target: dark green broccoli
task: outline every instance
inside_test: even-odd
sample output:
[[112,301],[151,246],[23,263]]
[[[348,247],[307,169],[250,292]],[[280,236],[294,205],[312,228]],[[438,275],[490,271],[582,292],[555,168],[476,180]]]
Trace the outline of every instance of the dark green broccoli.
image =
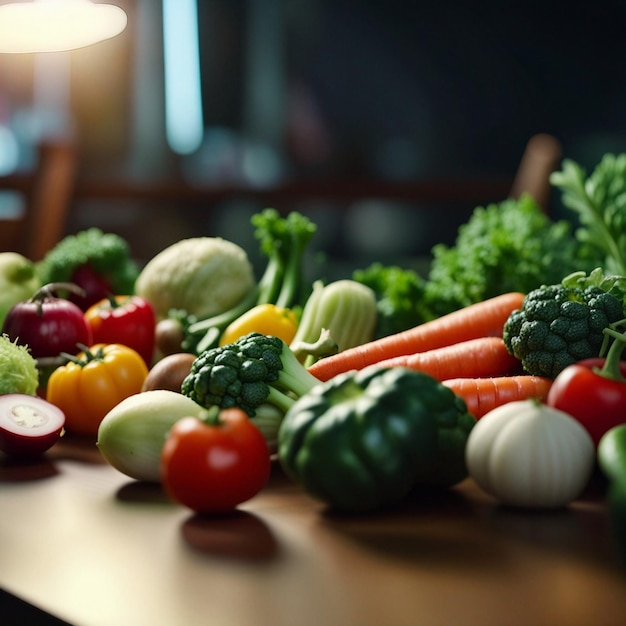
[[612,295],[597,287],[591,286],[583,289],[556,284],[538,288],[527,294],[521,308],[512,313],[505,324],[503,332],[503,340],[509,352],[520,360],[525,371],[533,375],[555,378],[562,369],[580,360],[599,356],[604,340],[603,330],[622,319],[624,315],[621,302]]
[[37,271],[42,283],[74,283],[83,288],[87,294],[86,300],[78,302],[85,308],[88,304],[111,295],[128,295],[134,292],[135,281],[140,270],[132,258],[129,245],[125,239],[114,233],[105,233],[95,226],[72,235],[68,235],[49,251],[37,265]]
[[260,406],[272,405],[279,410],[281,418],[298,398],[321,382],[309,373],[286,344],[279,338],[258,333],[251,333],[242,337],[234,343],[208,349],[196,358],[181,387],[182,393],[204,407],[217,405],[221,408],[241,407],[252,419]]
[[392,265],[385,265],[379,262],[375,262],[364,269],[358,269],[354,271],[352,277],[355,281],[365,285],[372,289],[376,295],[377,303],[377,321],[375,333],[376,339],[400,332],[427,321],[433,317],[424,301],[425,281],[416,271]]

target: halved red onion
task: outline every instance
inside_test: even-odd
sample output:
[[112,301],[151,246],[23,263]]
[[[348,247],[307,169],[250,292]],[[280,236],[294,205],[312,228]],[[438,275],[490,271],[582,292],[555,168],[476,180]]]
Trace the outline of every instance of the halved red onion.
[[32,396],[24,394],[7,394],[0,396],[0,450],[11,456],[34,456],[42,454],[58,441],[62,433],[65,422],[65,415],[58,407],[38,396]]

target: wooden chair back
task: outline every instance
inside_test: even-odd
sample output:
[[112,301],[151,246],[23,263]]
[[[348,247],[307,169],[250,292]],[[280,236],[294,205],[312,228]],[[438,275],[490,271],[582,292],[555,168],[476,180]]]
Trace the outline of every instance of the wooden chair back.
[[75,147],[71,143],[59,142],[44,142],[38,148],[37,162],[32,172],[24,174],[17,174],[0,177],[0,190],[19,192],[24,200],[23,209],[19,215],[0,219],[0,251],[16,251],[34,261],[40,260],[64,235],[73,198],[77,169],[77,159]]

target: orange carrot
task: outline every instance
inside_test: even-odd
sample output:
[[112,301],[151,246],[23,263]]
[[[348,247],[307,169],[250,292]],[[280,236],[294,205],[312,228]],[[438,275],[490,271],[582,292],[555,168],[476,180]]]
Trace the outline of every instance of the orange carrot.
[[502,336],[504,324],[514,310],[521,308],[524,294],[516,292],[509,292],[459,310],[419,325],[413,328],[360,345],[321,359],[309,367],[309,372],[322,381],[326,381],[338,374],[352,370],[359,370],[384,360],[400,356],[434,349],[476,338],[490,336]]
[[553,381],[549,378],[529,375],[518,375],[490,378],[460,378],[445,380],[442,384],[448,387],[464,400],[470,413],[478,419],[493,409],[508,402],[523,400],[534,398],[544,402],[547,397],[548,392]]
[[379,361],[377,365],[383,367],[391,367],[400,366],[426,373],[441,381],[453,378],[500,376],[507,376],[521,371],[520,361],[509,353],[501,337],[481,337],[424,352],[401,356]]

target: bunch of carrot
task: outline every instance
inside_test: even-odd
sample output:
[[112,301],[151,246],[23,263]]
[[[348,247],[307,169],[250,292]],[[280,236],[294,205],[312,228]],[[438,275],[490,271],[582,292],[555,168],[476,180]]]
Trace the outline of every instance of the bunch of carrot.
[[402,366],[429,374],[449,387],[466,402],[469,411],[477,418],[499,405],[510,401],[534,398],[545,400],[551,383],[550,379],[523,374],[519,360],[508,353],[502,338],[504,325],[510,314],[521,307],[524,293],[511,292],[472,305],[405,331],[349,349],[317,361],[308,371],[323,382],[341,373],[374,365],[385,367]]

